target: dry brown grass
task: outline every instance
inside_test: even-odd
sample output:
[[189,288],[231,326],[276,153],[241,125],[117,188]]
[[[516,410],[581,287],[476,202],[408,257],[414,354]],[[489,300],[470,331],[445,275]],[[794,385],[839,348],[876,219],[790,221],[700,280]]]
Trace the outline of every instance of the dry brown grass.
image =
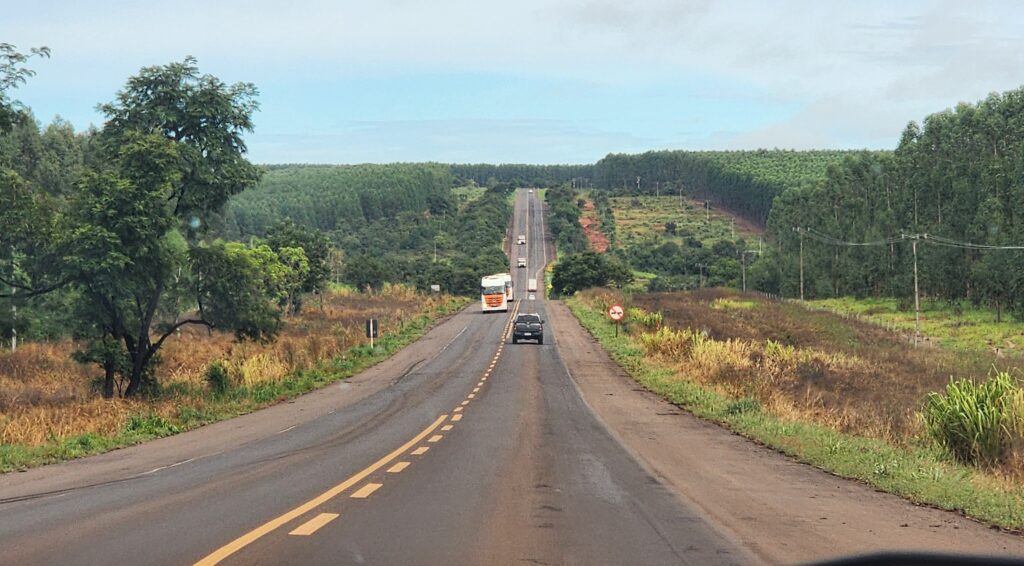
[[[432,309],[447,298],[421,295],[406,287],[389,285],[382,292],[367,295],[345,291],[332,291],[325,296],[322,307],[315,297],[310,297],[303,313],[286,319],[284,330],[274,343],[236,342],[230,333],[210,332],[201,327],[187,327],[162,347],[157,375],[160,385],[186,391],[205,389],[204,372],[211,361],[222,361],[235,384],[251,387],[260,382],[280,380],[292,371],[307,369],[350,348],[364,343],[364,321],[368,318],[379,318],[381,334],[393,333],[406,321]],[[79,364],[71,360],[71,354],[78,346],[70,341],[45,344],[23,344],[15,354],[5,350],[0,356],[0,444],[39,445],[69,436],[87,433],[112,434],[122,429],[130,415],[143,413],[166,417],[176,416],[183,401],[165,396],[150,400],[103,400],[90,382],[99,372],[99,368]],[[200,395],[186,400],[192,408],[203,403]]]
[[926,393],[943,389],[951,376],[985,376],[996,363],[1000,369],[1023,366],[1019,360],[1000,359],[983,351],[973,355],[932,348],[915,348],[880,327],[823,312],[811,311],[793,303],[776,302],[723,289],[710,289],[687,293],[653,293],[624,297],[605,290],[588,291],[583,298],[601,309],[615,302],[625,301],[631,307],[662,313],[665,326],[655,331],[626,321],[649,354],[678,367],[679,377],[694,380],[731,396],[752,398],[777,416],[819,423],[846,432],[887,439],[901,444],[921,435],[922,426],[919,415]]

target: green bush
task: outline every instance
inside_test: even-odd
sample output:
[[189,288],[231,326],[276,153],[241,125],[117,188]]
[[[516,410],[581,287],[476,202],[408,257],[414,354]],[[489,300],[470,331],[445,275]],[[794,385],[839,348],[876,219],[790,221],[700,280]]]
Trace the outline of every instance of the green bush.
[[979,383],[968,379],[953,380],[948,384],[945,393],[928,393],[923,413],[926,429],[930,437],[948,450],[956,459],[969,464],[993,465],[1001,461],[1021,441],[1022,423],[1024,417],[1024,391],[1007,372],[1001,372],[988,380]]
[[204,379],[212,391],[218,395],[226,393],[232,386],[231,380],[227,369],[222,362],[218,360],[214,360],[208,364],[204,374]]

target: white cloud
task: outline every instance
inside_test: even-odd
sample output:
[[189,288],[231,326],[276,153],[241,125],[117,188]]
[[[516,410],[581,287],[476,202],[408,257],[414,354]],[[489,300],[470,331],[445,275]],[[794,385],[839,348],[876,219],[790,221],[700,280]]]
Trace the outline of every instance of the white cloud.
[[[230,81],[287,77],[299,83],[329,75],[352,77],[392,73],[481,73],[576,81],[581,90],[595,84],[629,91],[633,86],[659,83],[669,77],[698,84],[732,85],[725,95],[739,105],[749,96],[771,104],[803,106],[792,118],[734,133],[710,119],[705,134],[710,143],[775,146],[821,144],[848,146],[887,140],[893,146],[904,123],[962,101],[976,101],[990,92],[1017,88],[1024,80],[1024,2],[781,1],[639,0],[528,0],[486,3],[477,0],[297,1],[286,6],[275,0],[186,0],[175,2],[69,1],[18,4],[5,10],[5,40],[23,47],[46,44],[53,48],[53,60],[38,65],[39,76],[23,89],[26,101],[43,89],[110,93],[87,104],[109,99],[118,86],[141,66],[197,55],[203,69]],[[630,132],[637,139],[657,138],[639,129]],[[80,105],[64,114],[85,114]],[[471,116],[475,118],[508,119],[512,116]],[[103,82],[107,87],[84,86],[90,81]]]

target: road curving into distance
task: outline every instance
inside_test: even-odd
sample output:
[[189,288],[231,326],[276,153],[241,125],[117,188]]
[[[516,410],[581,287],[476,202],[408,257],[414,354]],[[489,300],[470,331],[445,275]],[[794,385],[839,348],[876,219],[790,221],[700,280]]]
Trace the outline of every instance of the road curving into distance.
[[[0,476],[0,564],[582,564],[748,564],[804,561],[873,550],[940,549],[1024,556],[1022,538],[995,532],[949,513],[921,508],[797,463],[693,417],[643,391],[617,368],[560,304],[547,304],[543,295],[544,264],[554,255],[536,194],[519,189],[508,246],[516,297],[511,313],[480,313],[478,303],[453,316],[392,358],[352,378],[274,407],[168,438],[90,458]],[[510,322],[516,312],[537,312],[545,321],[545,344],[509,343]],[[538,278],[540,289],[530,301],[526,282]],[[515,268],[516,258],[526,256],[527,268]],[[513,243],[525,233],[526,245]]]
[[758,561],[726,531],[713,525],[698,507],[685,504],[654,479],[609,433],[582,400],[551,338],[559,330],[547,324],[545,345],[508,343],[509,323],[517,310],[547,317],[542,288],[528,301],[527,278],[543,279],[543,267],[553,250],[544,229],[542,205],[533,192],[517,191],[511,241],[525,233],[526,245],[510,244],[512,262],[526,250],[527,268],[511,267],[516,297],[512,312],[482,314],[476,304],[448,320],[391,359],[347,381],[260,412],[125,450],[0,477],[0,562],[14,564],[89,564],[112,563],[183,564],[527,564],[743,564]]

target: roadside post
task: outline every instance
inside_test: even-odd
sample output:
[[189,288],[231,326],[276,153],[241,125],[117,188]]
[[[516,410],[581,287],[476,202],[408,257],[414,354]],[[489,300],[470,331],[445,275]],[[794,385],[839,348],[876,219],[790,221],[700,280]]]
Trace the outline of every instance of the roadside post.
[[620,322],[624,316],[624,311],[622,306],[618,305],[613,305],[609,308],[608,313],[609,317],[614,321],[615,327],[615,336],[618,336]]
[[368,319],[366,322],[366,335],[370,340],[370,346],[372,351],[374,345],[374,339],[378,337],[378,331],[379,327],[377,319]]

